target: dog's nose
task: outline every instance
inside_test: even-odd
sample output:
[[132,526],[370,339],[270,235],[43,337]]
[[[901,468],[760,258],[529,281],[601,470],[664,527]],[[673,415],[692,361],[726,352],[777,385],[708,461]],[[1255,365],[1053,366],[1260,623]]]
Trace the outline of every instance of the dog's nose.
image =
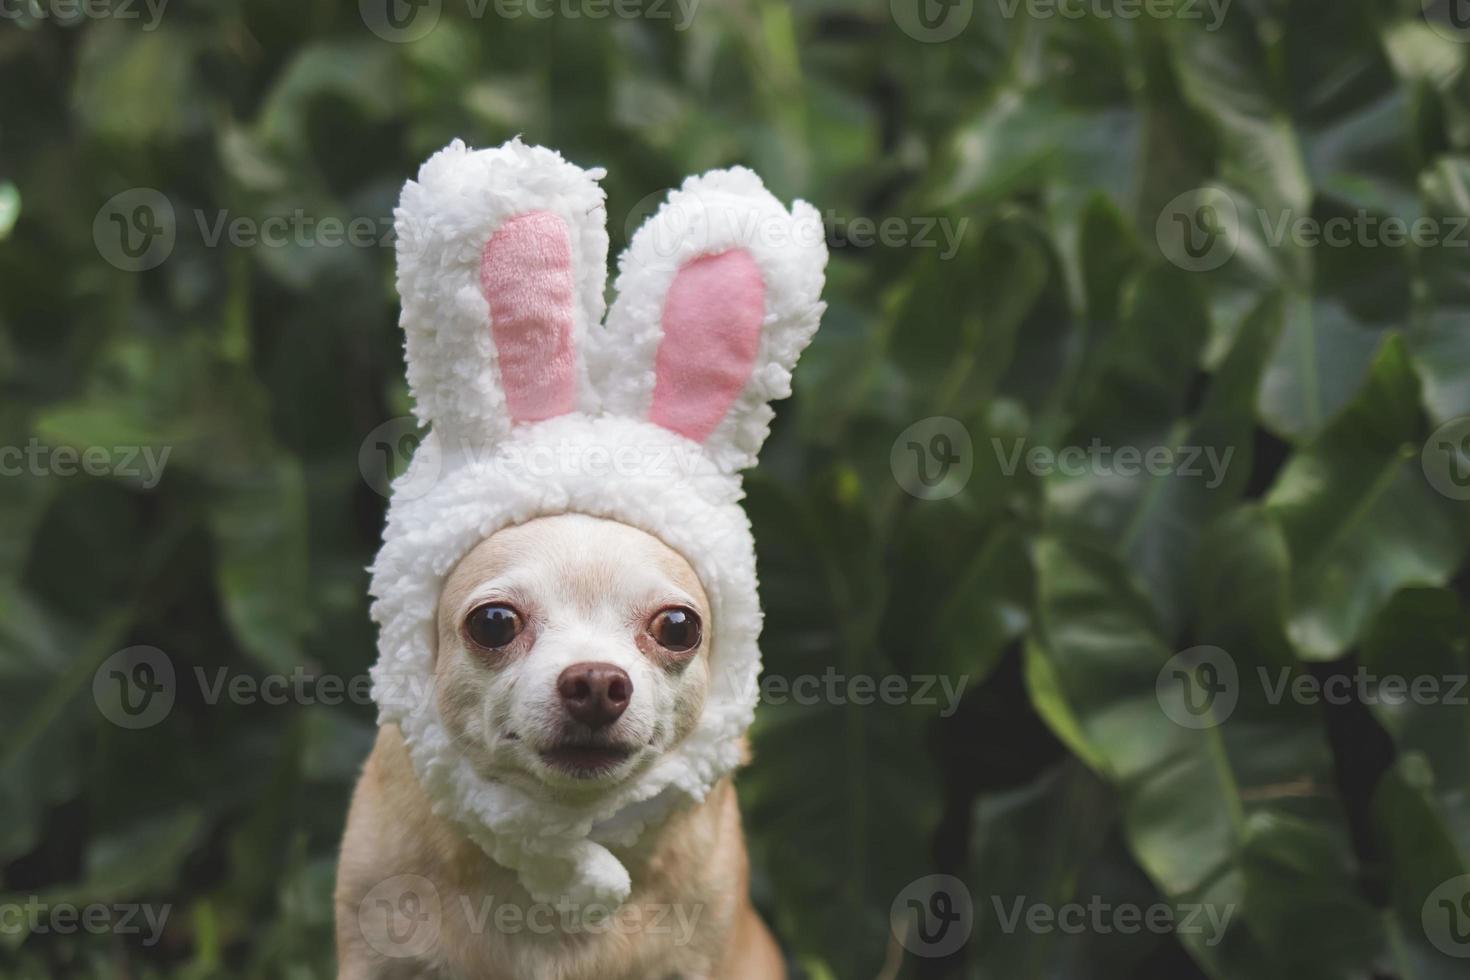
[[610,663],[593,662],[575,664],[565,669],[558,678],[558,691],[567,711],[574,719],[595,729],[610,725],[620,717],[628,706],[633,688],[631,679],[623,669]]

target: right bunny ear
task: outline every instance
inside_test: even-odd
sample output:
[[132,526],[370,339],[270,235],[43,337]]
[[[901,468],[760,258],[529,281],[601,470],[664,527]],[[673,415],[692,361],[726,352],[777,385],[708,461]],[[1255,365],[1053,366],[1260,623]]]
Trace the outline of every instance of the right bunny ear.
[[603,315],[607,244],[603,193],[597,182],[603,170],[583,171],[550,150],[515,140],[493,149],[473,151],[457,140],[430,158],[404,189],[395,215],[398,290],[401,298],[408,380],[419,419],[452,439],[499,441],[515,423],[539,420],[597,404],[582,359],[591,324],[599,323]]
[[815,208],[798,200],[789,213],[750,170],[739,167],[689,178],[635,234],[620,263],[617,292],[593,362],[593,380],[609,414],[642,417],[699,443],[719,468],[731,473],[752,465],[770,429],[771,401],[789,396],[791,371],[816,329],[825,305],[820,300],[827,254],[824,230]]

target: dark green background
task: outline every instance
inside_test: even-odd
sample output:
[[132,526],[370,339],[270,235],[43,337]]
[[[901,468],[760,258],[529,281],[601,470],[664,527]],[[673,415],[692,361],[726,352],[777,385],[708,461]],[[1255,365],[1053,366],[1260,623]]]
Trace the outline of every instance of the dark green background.
[[[389,44],[367,29],[352,2],[172,0],[159,21],[0,22],[0,445],[171,447],[163,481],[21,473],[0,478],[0,902],[151,902],[174,907],[164,938],[0,934],[4,977],[332,977],[330,888],[346,799],[373,732],[370,705],[207,703],[192,673],[360,675],[375,656],[364,591],[385,505],[359,467],[359,448],[377,427],[407,413],[389,246],[211,246],[197,222],[288,215],[386,220],[403,180],[451,137],[489,146],[517,134],[604,167],[613,250],[684,174],[739,162],[755,167],[779,196],[813,200],[830,226],[829,309],[748,490],[763,575],[768,673],[964,677],[962,706],[765,705],[755,728],[756,763],[740,780],[761,909],[808,976],[1356,978],[1466,976],[1468,966],[1429,944],[1420,911],[1435,886],[1470,871],[1470,709],[1455,705],[1269,704],[1257,668],[1325,679],[1357,671],[1440,678],[1466,672],[1470,504],[1434,491],[1420,463],[1430,432],[1470,411],[1470,247],[1268,242],[1256,217],[1431,216],[1447,236],[1470,211],[1470,47],[1425,26],[1417,0],[1234,1],[1218,29],[1180,9],[1174,17],[1031,17],[995,0],[930,11],[969,19],[949,41],[916,39],[912,2],[703,2],[685,31],[666,18],[472,17],[454,0],[422,40]],[[1207,903],[1234,911],[1222,943],[1193,935],[1002,932],[993,908],[1030,902]],[[1226,479],[1003,473],[994,444],[1202,447],[1233,451]],[[906,957],[888,934],[888,907],[906,883],[935,871],[960,876],[975,902],[975,934],[955,958]],[[179,672],[177,704],[160,724],[133,732],[107,722],[92,695],[94,671],[116,651],[138,643],[164,650]],[[1193,730],[1168,721],[1154,684],[1170,655],[1201,644],[1224,648],[1239,671],[1239,704],[1223,725]],[[1176,196],[1211,184],[1242,217],[1233,260],[1206,273],[1170,264],[1155,233]],[[921,501],[900,488],[889,452],[907,426],[940,415],[961,421],[974,471],[956,496]],[[107,201],[134,188],[155,188],[174,210],[174,248],[157,268],[132,273],[107,262]],[[904,241],[867,243],[858,220],[903,219]],[[954,255],[923,242],[926,221],[964,232]]]

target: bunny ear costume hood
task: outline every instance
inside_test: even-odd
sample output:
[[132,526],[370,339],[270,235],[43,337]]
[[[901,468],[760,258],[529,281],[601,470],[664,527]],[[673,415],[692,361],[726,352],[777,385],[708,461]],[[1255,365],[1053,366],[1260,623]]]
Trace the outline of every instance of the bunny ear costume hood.
[[[536,900],[617,906],[629,895],[629,875],[607,845],[627,845],[672,809],[700,801],[738,763],[740,738],[752,719],[758,691],[760,611],[751,530],[741,506],[741,471],[754,463],[773,414],[768,402],[790,395],[791,370],[819,324],[826,249],[819,215],[802,201],[787,212],[751,171],[739,167],[689,178],[637,232],[620,261],[615,300],[603,325],[608,239],[600,170],[580,170],[554,151],[513,141],[494,149],[471,150],[458,140],[431,157],[405,186],[395,216],[397,268],[409,381],[418,421],[431,427],[406,471],[394,482],[382,547],[371,570],[372,616],[380,627],[379,658],[371,674],[380,723],[400,727],[417,776],[439,814],[453,821],[497,862],[514,869]],[[695,731],[643,772],[584,807],[555,803],[481,776],[455,747],[433,697],[437,602],[446,576],[475,545],[500,528],[568,511],[613,519],[651,533],[688,559],[709,595],[711,688]]]

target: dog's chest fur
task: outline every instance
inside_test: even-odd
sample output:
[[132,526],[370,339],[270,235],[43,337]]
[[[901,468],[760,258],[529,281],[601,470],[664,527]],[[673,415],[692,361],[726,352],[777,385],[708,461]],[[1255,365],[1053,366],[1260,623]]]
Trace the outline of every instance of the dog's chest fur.
[[496,864],[457,830],[434,815],[414,775],[397,729],[384,727],[354,797],[351,821],[356,846],[344,850],[337,897],[340,944],[368,945],[361,935],[353,935],[359,907],[375,886],[396,873],[418,874],[432,882],[439,904],[437,939],[421,956],[396,960],[377,957],[377,975],[409,979],[542,977],[569,980],[692,978],[717,975],[730,947],[737,912],[747,887],[747,869],[733,787],[727,778],[700,805],[671,815],[662,826],[649,831],[635,849],[617,853],[632,875],[633,892],[625,906],[600,923],[580,923],[576,910],[533,901],[513,872]]

